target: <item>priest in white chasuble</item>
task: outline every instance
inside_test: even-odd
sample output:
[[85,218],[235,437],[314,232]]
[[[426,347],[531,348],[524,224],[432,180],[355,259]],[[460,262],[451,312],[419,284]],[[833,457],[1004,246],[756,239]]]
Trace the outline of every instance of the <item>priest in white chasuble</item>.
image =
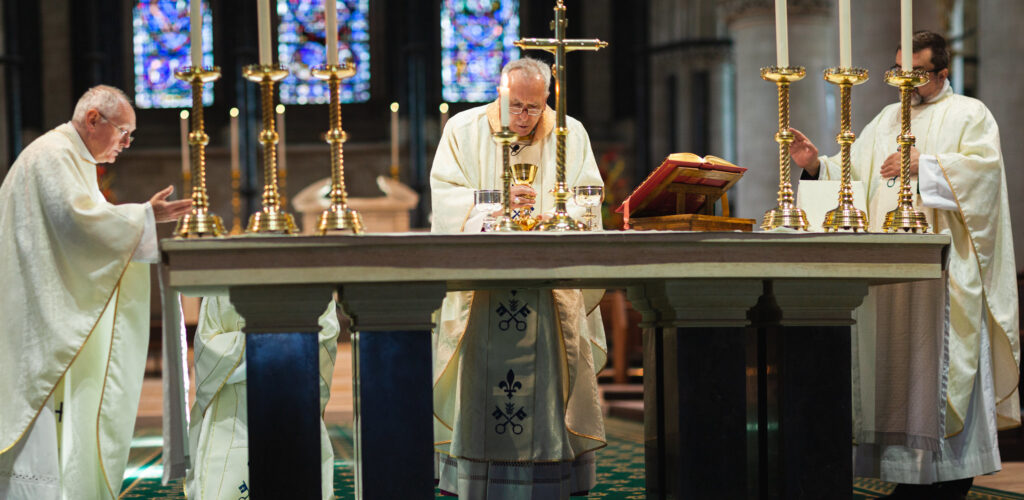
[[[605,336],[597,304],[604,291],[506,289],[448,293],[437,316],[437,325],[433,334],[435,460],[440,491],[474,499],[535,498],[565,498],[588,491],[596,482],[594,450],[606,445],[595,375],[606,360]],[[502,149],[492,141],[492,133],[500,129],[499,104],[495,102],[460,113],[448,121],[435,156],[430,178],[433,202],[432,231],[436,233],[480,232],[481,218],[474,208],[474,190],[502,188]],[[531,58],[510,62],[502,71],[510,78],[511,130],[521,137],[513,163],[533,163],[540,167],[534,187],[520,185],[512,193],[511,205],[520,211],[535,209],[534,216],[550,215],[554,208],[555,158],[555,112],[546,106],[551,73],[547,65]],[[568,118],[566,186],[603,185],[585,129],[578,121]],[[495,266],[530,265],[530,248],[522,248],[523,262],[494,262]],[[584,209],[569,203],[570,214],[579,218]]]
[[[195,379],[197,383],[196,398],[190,411],[189,442],[191,465],[186,474],[186,491],[188,498],[204,500],[232,500],[249,497],[247,406],[244,319],[239,315],[226,296],[204,297],[194,341]],[[321,417],[329,399],[340,328],[335,303],[332,299],[318,320],[321,328],[318,335],[319,346],[320,400]],[[326,427],[320,418],[321,474],[321,492],[324,499],[334,498],[333,468],[334,457]]]
[[39,137],[20,154],[0,188],[0,354],[0,499],[116,498],[120,490],[137,413],[149,338],[149,264],[158,259],[155,223],[177,220],[192,204],[188,200],[167,202],[170,187],[153,196],[148,203],[112,205],[104,197],[97,182],[96,163],[111,163],[131,142],[137,119],[130,103],[120,90],[105,85],[88,90],[77,103],[72,120]]
[[[974,476],[998,471],[1001,467],[996,431],[1021,425],[1017,389],[1020,358],[1016,274],[1005,176],[997,126],[989,110],[978,100],[952,93],[948,80],[949,53],[944,39],[936,33],[920,32],[914,35],[913,67],[927,71],[931,82],[916,89],[910,114],[917,145],[911,150],[911,174],[915,177],[915,204],[926,213],[931,231],[952,236],[946,287],[925,283],[874,287],[858,319],[855,358],[855,437],[858,441],[855,473],[895,482],[931,486],[931,490],[901,484],[893,498],[910,498],[914,495],[941,498],[952,489],[963,495]],[[900,131],[900,104],[888,105],[868,124],[852,146],[853,179],[865,182],[871,227],[880,228],[887,211],[895,209],[900,159],[896,141]],[[817,157],[817,149],[800,133],[792,147],[793,161],[805,169],[805,176],[836,180],[840,178],[839,157]],[[886,398],[900,393],[904,398]]]

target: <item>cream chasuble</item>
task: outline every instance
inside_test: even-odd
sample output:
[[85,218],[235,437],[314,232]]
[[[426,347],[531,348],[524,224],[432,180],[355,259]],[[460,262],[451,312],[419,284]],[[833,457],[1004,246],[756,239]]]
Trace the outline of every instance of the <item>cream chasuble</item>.
[[[245,334],[241,331],[245,324],[226,296],[204,297],[195,337],[194,357],[197,385],[196,400],[192,406],[189,439],[192,466],[186,475],[186,491],[189,498],[205,500],[233,500],[249,497],[247,413],[247,386],[245,382]],[[318,321],[321,328],[319,335],[320,408],[322,414],[329,399],[340,328],[333,299]],[[324,499],[334,498],[333,471],[333,451],[322,417],[320,421],[321,447],[321,492]]]
[[[0,494],[6,498],[59,498],[96,498],[117,497],[127,460],[142,383],[149,333],[149,266],[131,262],[146,227],[147,207],[139,204],[112,205],[104,199],[97,186],[96,162],[71,124],[63,124],[30,144],[13,165],[0,189],[0,277],[0,346]],[[49,455],[50,461],[36,460]]]
[[[995,430],[1021,425],[1017,388],[1020,359],[1016,278],[1004,167],[1000,151],[998,128],[992,116],[980,101],[951,93],[948,85],[937,97],[911,108],[912,130],[921,155],[933,155],[952,191],[957,210],[921,208],[921,196],[915,196],[915,205],[926,213],[931,231],[952,236],[952,246],[948,259],[948,286],[938,290],[928,283],[874,287],[862,311],[857,329],[861,348],[853,365],[860,368],[860,387],[855,387],[855,407],[864,406],[855,430],[861,443],[898,444],[898,440],[876,439],[867,436],[885,434],[883,410],[874,408],[875,383],[881,388],[890,381],[874,380],[875,362],[881,365],[888,346],[875,346],[873,323],[884,329],[906,315],[900,307],[893,307],[893,300],[916,300],[915,315],[902,327],[911,331],[910,323],[925,321],[939,331],[924,333],[917,348],[937,353],[942,366],[914,367],[909,372],[936,379],[931,370],[938,369],[939,393],[935,401],[947,400],[940,412],[936,440],[908,432],[904,445],[910,448],[874,457],[882,463],[874,469],[883,479],[914,483],[956,479],[999,470],[998,451],[995,445]],[[867,125],[852,147],[853,179],[864,182],[868,193],[868,214],[872,230],[879,230],[887,212],[895,207],[899,181],[881,178],[878,170],[886,158],[897,150],[896,138],[899,134],[899,104],[891,104]],[[840,179],[839,157],[822,158],[819,180]],[[930,466],[914,448],[936,453]],[[912,425],[913,415],[905,416],[905,423]],[[949,442],[959,439],[953,453]],[[941,308],[945,294],[946,311]],[[946,335],[941,330],[948,324]]]
[[[603,420],[598,400],[596,373],[606,362],[605,332],[596,305],[604,291],[507,289],[448,293],[439,312],[434,337],[434,421],[439,487],[463,498],[564,498],[595,485],[595,463],[591,452],[605,445]],[[497,106],[493,103],[458,114],[447,123],[431,172],[433,232],[462,232],[473,211],[473,190],[501,188],[501,150],[490,138],[498,125]],[[539,122],[533,139],[520,144],[512,163],[534,163],[540,166],[534,187],[538,194],[535,215],[552,213],[555,176],[554,112],[548,107]],[[568,119],[566,180],[569,188],[580,185],[603,185],[585,131],[579,121]],[[584,210],[570,202],[569,213],[577,219]]]

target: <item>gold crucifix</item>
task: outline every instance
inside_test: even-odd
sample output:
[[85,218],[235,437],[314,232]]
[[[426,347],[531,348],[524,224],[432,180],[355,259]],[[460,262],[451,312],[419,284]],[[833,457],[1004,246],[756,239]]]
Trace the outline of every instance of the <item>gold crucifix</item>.
[[566,70],[565,57],[568,51],[585,50],[595,51],[607,46],[607,42],[596,39],[565,39],[567,25],[566,8],[562,0],[557,0],[554,17],[551,27],[555,34],[554,38],[525,38],[516,42],[516,46],[524,50],[543,50],[553,53],[555,57],[553,68],[556,80],[555,86],[557,123],[556,128],[556,168],[555,209],[552,219],[539,225],[538,230],[554,231],[583,230],[584,225],[572,219],[565,210],[570,194],[565,181],[566,139],[568,132],[566,125],[566,96],[564,91]]

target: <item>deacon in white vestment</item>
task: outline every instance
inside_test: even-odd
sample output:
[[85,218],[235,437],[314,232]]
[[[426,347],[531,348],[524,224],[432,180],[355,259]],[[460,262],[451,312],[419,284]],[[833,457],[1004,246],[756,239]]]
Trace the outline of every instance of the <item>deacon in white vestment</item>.
[[[562,498],[591,489],[596,482],[593,451],[605,445],[605,435],[595,376],[606,360],[605,338],[597,303],[604,291],[557,290],[547,291],[517,289],[449,293],[444,300],[433,335],[435,459],[439,489],[473,499],[534,498]],[[502,150],[492,141],[492,132],[500,129],[499,106],[496,102],[462,112],[448,121],[436,153],[430,177],[433,203],[432,231],[439,233],[480,232],[482,215],[474,210],[474,189],[501,189]],[[518,210],[536,210],[542,217],[554,209],[555,157],[555,112],[546,106],[551,70],[542,62],[526,58],[508,64],[502,71],[510,77],[511,129],[521,137],[512,163],[531,163],[540,166],[533,188],[519,185],[512,193],[511,205]],[[569,188],[582,185],[603,185],[586,132],[578,121],[568,118],[566,180]],[[495,266],[529,265],[530,248],[522,248],[523,262],[494,262]],[[584,209],[570,202],[569,213],[578,220]]]
[[[189,429],[189,444],[192,463],[186,477],[186,491],[188,498],[202,500],[235,500],[249,497],[247,406],[244,319],[239,315],[226,295],[203,298],[194,343],[194,358],[197,386],[196,399],[192,407]],[[323,499],[334,499],[333,467],[333,452],[322,414],[329,399],[340,328],[335,303],[332,299],[318,321],[321,328],[318,336],[320,381],[321,489]]]
[[0,189],[0,319],[0,499],[116,498],[120,491],[141,390],[149,336],[149,266],[158,259],[155,223],[175,220],[191,206],[190,200],[167,202],[172,187],[155,194],[148,203],[112,205],[103,197],[97,182],[96,163],[112,163],[131,142],[136,125],[135,114],[125,94],[114,87],[100,86],[88,90],[76,104],[72,121],[55,128],[30,144],[16,159]]
[[[914,36],[914,68],[927,71],[931,82],[917,89],[911,111],[912,130],[917,142],[911,153],[916,205],[925,212],[932,232],[951,235],[946,288],[927,283],[874,287],[857,328],[854,391],[856,454],[855,473],[900,483],[937,484],[956,482],[968,488],[972,477],[1001,470],[996,431],[1021,425],[1017,388],[1020,357],[1016,276],[1006,184],[997,126],[989,110],[978,100],[952,93],[948,81],[948,52],[944,39],[935,33],[919,32]],[[887,211],[895,209],[900,160],[896,140],[900,132],[900,104],[888,105],[868,124],[852,146],[852,176],[866,185],[871,228],[879,231]],[[817,149],[800,133],[791,150],[796,163],[820,179],[840,179],[840,158],[817,157]],[[929,497],[951,493],[900,486],[894,498]],[[883,394],[904,394],[905,398],[887,402]],[[892,304],[912,304],[912,316]],[[893,359],[893,350],[905,351],[906,358]],[[923,407],[922,401],[932,401],[931,408]],[[930,365],[922,352],[933,359]]]

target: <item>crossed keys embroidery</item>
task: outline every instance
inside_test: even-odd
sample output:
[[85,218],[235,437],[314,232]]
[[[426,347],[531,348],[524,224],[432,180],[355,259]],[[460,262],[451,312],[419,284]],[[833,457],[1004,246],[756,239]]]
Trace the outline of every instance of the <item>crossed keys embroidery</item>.
[[508,305],[500,302],[495,312],[505,319],[501,320],[498,325],[500,330],[504,331],[508,331],[513,321],[516,330],[520,332],[524,332],[527,326],[526,320],[532,311],[527,304],[522,302],[515,296],[517,292],[513,290],[508,301]]
[[[523,426],[516,422],[516,418],[520,422],[524,421],[527,416],[524,407],[521,406],[516,410],[516,404],[510,401],[505,403],[505,408],[503,411],[497,404],[492,415],[499,423],[494,427],[497,434],[504,434],[507,430],[508,426],[511,425],[513,434],[520,435],[523,431]],[[515,375],[513,370],[509,370],[505,380],[499,382],[498,387],[502,389],[506,392],[507,397],[511,400],[514,393],[518,391],[522,386],[521,382],[515,380]]]

